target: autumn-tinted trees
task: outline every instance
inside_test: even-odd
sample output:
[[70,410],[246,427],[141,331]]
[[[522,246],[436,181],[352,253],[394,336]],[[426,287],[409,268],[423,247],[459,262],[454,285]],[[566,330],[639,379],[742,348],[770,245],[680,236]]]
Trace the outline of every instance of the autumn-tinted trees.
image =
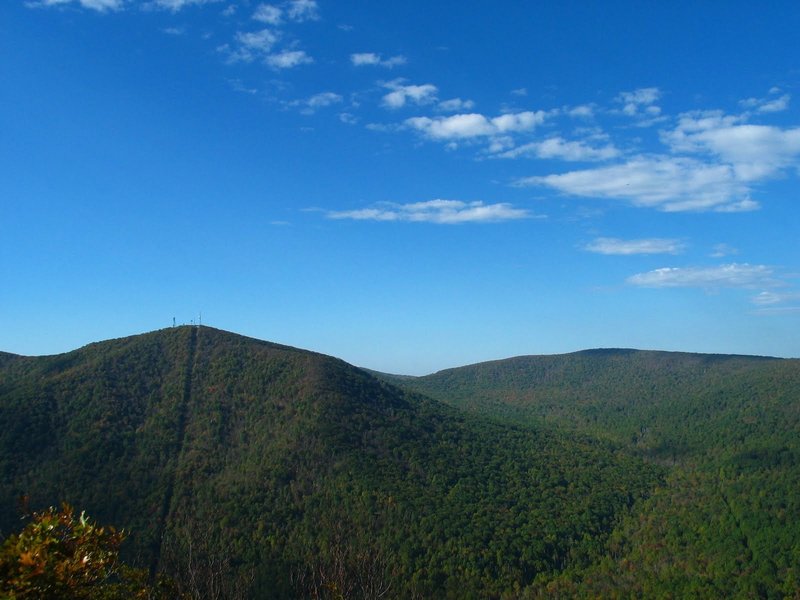
[[10,535],[0,546],[0,596],[11,599],[50,600],[129,600],[133,598],[151,600],[176,598],[175,591],[163,577],[154,587],[147,582],[147,572],[130,568],[119,561],[119,548],[126,534],[111,527],[102,527],[95,523],[82,512],[77,516],[71,507],[65,504],[61,509],[51,508],[33,514],[21,532]]
[[30,492],[39,507],[65,499],[98,517],[132,531],[121,554],[153,574],[168,573],[194,598],[345,596],[497,598],[565,596],[780,597],[798,587],[800,468],[800,371],[795,361],[609,351],[478,365],[421,379],[395,378],[393,386],[336,359],[209,329],[183,327],[93,345],[65,355],[36,358],[6,356],[0,364],[0,530],[9,531],[17,524],[11,508],[18,493]]

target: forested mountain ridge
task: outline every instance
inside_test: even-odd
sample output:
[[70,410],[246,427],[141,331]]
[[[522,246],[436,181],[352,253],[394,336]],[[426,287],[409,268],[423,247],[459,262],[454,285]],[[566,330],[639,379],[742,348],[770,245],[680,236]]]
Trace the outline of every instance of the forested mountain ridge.
[[542,423],[606,438],[668,462],[708,449],[710,429],[725,430],[720,443],[727,446],[755,430],[771,431],[794,421],[791,415],[786,415],[792,408],[800,382],[800,360],[764,357],[609,349],[583,351],[564,355],[524,356],[455,368],[416,378],[378,374],[381,378],[469,411],[519,421]]
[[100,520],[132,531],[127,555],[153,572],[210,572],[209,565],[225,565],[217,574],[255,597],[292,597],[322,590],[359,597],[381,588],[392,597],[515,597],[570,570],[589,567],[601,553],[612,532],[635,503],[651,494],[663,479],[664,469],[613,449],[607,442],[522,425],[494,423],[381,381],[337,359],[203,327],[180,327],[94,344],[56,357],[0,357],[0,526],[6,532],[16,527],[15,498],[26,493],[36,507],[67,500]]
[[626,350],[595,350],[555,356],[526,356],[450,369],[419,378],[381,376],[402,386],[500,422],[552,427],[604,439],[623,450],[669,468],[666,484],[636,508],[612,534],[604,556],[588,568],[568,569],[554,580],[527,592],[543,595],[622,597],[740,597],[797,598],[800,590],[800,361],[794,359]]

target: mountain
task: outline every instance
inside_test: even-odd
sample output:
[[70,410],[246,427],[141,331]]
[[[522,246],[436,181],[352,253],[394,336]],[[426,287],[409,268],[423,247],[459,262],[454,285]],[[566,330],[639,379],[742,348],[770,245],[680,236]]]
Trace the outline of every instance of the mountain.
[[65,354],[43,357],[0,356],[0,528],[7,533],[17,527],[16,498],[26,494],[35,508],[67,500],[100,521],[129,529],[128,557],[143,566],[185,577],[206,577],[208,587],[225,583],[230,597],[244,590],[251,597],[290,597],[298,595],[363,596],[475,598],[513,596],[594,564],[633,507],[658,490],[666,468],[583,433],[487,419],[398,387],[334,358],[193,325],[89,345]]
[[527,590],[530,596],[605,597],[712,597],[716,598],[797,597],[800,585],[800,361],[762,357],[676,353],[612,349],[553,356],[526,356],[450,369],[420,378],[381,377],[404,387],[498,422],[553,428],[605,440],[627,453],[668,468],[665,485],[658,487],[650,498],[637,504],[612,533],[604,551],[590,567],[568,568],[553,580]]

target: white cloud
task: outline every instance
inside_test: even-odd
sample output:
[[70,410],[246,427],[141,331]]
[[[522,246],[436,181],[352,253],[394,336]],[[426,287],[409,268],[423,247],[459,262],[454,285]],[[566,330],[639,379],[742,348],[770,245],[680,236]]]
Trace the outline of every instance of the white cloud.
[[279,35],[271,30],[267,29],[263,29],[255,32],[236,32],[236,39],[241,45],[250,49],[265,52],[269,51],[279,39]]
[[[784,94],[777,98],[749,98],[740,102],[743,107],[753,109],[759,113],[769,113],[785,111],[788,107],[790,102],[790,94]],[[771,95],[780,92],[779,88],[774,88],[770,90]]]
[[394,124],[378,123],[369,123],[365,125],[365,128],[371,131],[383,133],[393,133],[398,131],[402,128],[399,126]]
[[342,101],[342,96],[332,92],[324,92],[311,96],[307,101],[308,106],[315,108],[329,106]]
[[523,88],[519,88],[511,90],[510,94],[516,96],[520,97],[524,97],[528,95],[528,91],[527,88],[521,87]]
[[285,51],[275,54],[268,55],[265,59],[265,64],[275,69],[286,69],[293,68],[300,65],[314,63],[313,58],[308,55],[305,51],[299,50]]
[[480,114],[460,114],[449,117],[439,117],[435,118],[425,117],[416,117],[407,119],[405,124],[421,132],[428,137],[434,139],[444,140],[493,135],[497,133],[497,129],[493,127],[489,119]]
[[764,265],[755,265],[732,263],[725,265],[705,267],[662,268],[647,272],[634,275],[627,279],[628,283],[636,286],[657,288],[676,287],[695,287],[711,289],[724,288],[742,288],[773,287],[780,284],[774,277],[772,268]]
[[281,8],[268,4],[259,4],[256,8],[252,16],[254,20],[275,26],[280,24],[283,19],[283,11]]
[[622,92],[617,96],[616,101],[622,105],[621,112],[629,116],[636,117],[646,116],[650,118],[657,117],[662,110],[654,103],[661,97],[661,93],[659,89],[655,87],[640,88],[630,92]]
[[516,158],[522,156],[530,156],[542,159],[559,159],[569,161],[600,161],[615,158],[621,154],[612,144],[600,147],[593,147],[581,141],[569,141],[557,136],[542,141],[528,143],[495,155],[501,158]]
[[791,292],[779,293],[768,291],[762,291],[762,292],[752,298],[751,297],[751,302],[758,305],[765,306],[773,305],[793,301],[800,301],[800,292]]
[[354,53],[350,55],[351,63],[355,66],[375,65],[379,65],[381,61],[380,55],[373,53]]
[[595,110],[595,106],[591,104],[585,104],[569,108],[565,108],[565,112],[570,116],[576,118],[590,118],[594,116]]
[[372,53],[355,53],[350,55],[351,63],[355,66],[379,66],[389,68],[405,64],[407,61],[405,57],[401,55],[394,56],[386,59],[383,59],[380,54]]
[[460,98],[455,98],[438,102],[437,109],[444,112],[455,112],[465,110],[471,110],[475,104],[472,100],[464,100]]
[[495,136],[490,138],[487,150],[488,154],[497,154],[508,150],[514,147],[514,141],[513,137],[507,135],[505,136]]
[[626,240],[601,237],[603,238],[597,238],[583,248],[590,252],[608,255],[628,255],[651,254],[680,254],[685,248],[685,244],[678,240],[674,239],[657,238]]
[[404,85],[404,79],[397,79],[384,84],[385,88],[393,90],[383,97],[383,106],[393,109],[398,109],[404,106],[409,102],[419,105],[429,104],[436,101],[436,96],[438,89],[435,85],[431,84],[415,85]]
[[300,22],[319,19],[318,6],[316,0],[290,0],[286,9],[287,17],[291,20]]
[[784,129],[778,127],[740,123],[743,117],[726,116],[718,112],[686,113],[680,116],[678,125],[673,131],[662,132],[662,140],[669,145],[673,152],[704,154],[711,154],[733,167],[737,180],[744,182],[751,182],[768,177],[785,168],[797,164],[800,157],[800,128]]
[[80,0],[80,2],[83,7],[100,11],[109,10],[117,10],[123,7],[124,0]]
[[465,139],[486,136],[495,136],[513,132],[527,131],[544,122],[547,114],[542,111],[533,112],[527,111],[502,115],[490,119],[481,114],[473,113],[452,115],[447,117],[418,117],[410,118],[405,121],[406,125],[420,132],[428,138],[436,140],[450,140]]
[[342,96],[333,92],[323,92],[311,96],[307,99],[291,101],[288,105],[301,108],[300,113],[308,115],[314,114],[319,109],[340,103],[342,100]]
[[753,210],[759,205],[748,197],[748,187],[736,179],[732,166],[721,164],[709,164],[688,158],[658,157],[639,156],[622,164],[549,175],[524,178],[514,182],[519,186],[542,185],[574,196],[605,198],[626,200],[637,206],[657,208],[669,212],[712,210],[727,212]]
[[228,44],[218,47],[218,51],[225,53],[228,57],[228,61],[232,63],[241,62],[251,62],[258,56],[263,56],[267,54],[279,40],[279,33],[269,29],[261,29],[263,30],[252,32],[238,32],[235,34],[236,48],[232,50]]
[[523,111],[525,112],[507,113],[491,119],[492,125],[497,128],[498,133],[522,131],[527,131],[544,122],[547,114],[542,111]]
[[349,211],[332,211],[327,213],[328,218],[377,221],[425,222],[440,224],[451,224],[507,221],[532,217],[528,210],[516,208],[507,203],[488,204],[478,201],[469,202],[437,199],[429,201],[406,204],[385,203],[376,207]]
[[169,10],[176,12],[190,5],[200,5],[218,2],[222,0],[153,0],[152,3],[156,7]]
[[721,258],[726,256],[738,254],[738,250],[727,244],[721,243],[715,245],[712,252],[711,256],[715,258]]
[[93,10],[100,12],[105,12],[109,10],[119,10],[123,8],[125,4],[125,0],[39,0],[41,1],[28,2],[26,6],[33,7],[48,7],[69,4],[74,1],[83,8]]
[[758,107],[758,112],[763,113],[779,112],[787,109],[789,105],[790,97],[787,93],[779,98],[766,102],[765,102]]
[[343,112],[338,115],[341,122],[350,125],[354,125],[358,122],[358,118],[354,115],[347,112]]
[[796,291],[792,291],[779,293],[770,291],[764,291],[751,298],[751,302],[760,307],[752,312],[761,315],[773,315],[778,316],[788,314],[793,314],[800,313],[800,306],[779,306],[785,303],[793,303],[800,302],[800,292]]

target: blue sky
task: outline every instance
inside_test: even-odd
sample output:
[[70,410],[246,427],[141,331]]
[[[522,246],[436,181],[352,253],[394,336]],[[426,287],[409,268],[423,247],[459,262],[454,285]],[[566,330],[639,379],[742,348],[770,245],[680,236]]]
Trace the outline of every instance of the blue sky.
[[800,357],[800,275],[798,182],[800,174],[800,6],[795,2],[638,2],[481,3],[182,0],[6,0],[0,14],[0,349],[25,355],[62,352],[95,341],[198,320],[213,326],[334,355],[360,366],[411,374],[520,354],[549,354],[603,346]]

